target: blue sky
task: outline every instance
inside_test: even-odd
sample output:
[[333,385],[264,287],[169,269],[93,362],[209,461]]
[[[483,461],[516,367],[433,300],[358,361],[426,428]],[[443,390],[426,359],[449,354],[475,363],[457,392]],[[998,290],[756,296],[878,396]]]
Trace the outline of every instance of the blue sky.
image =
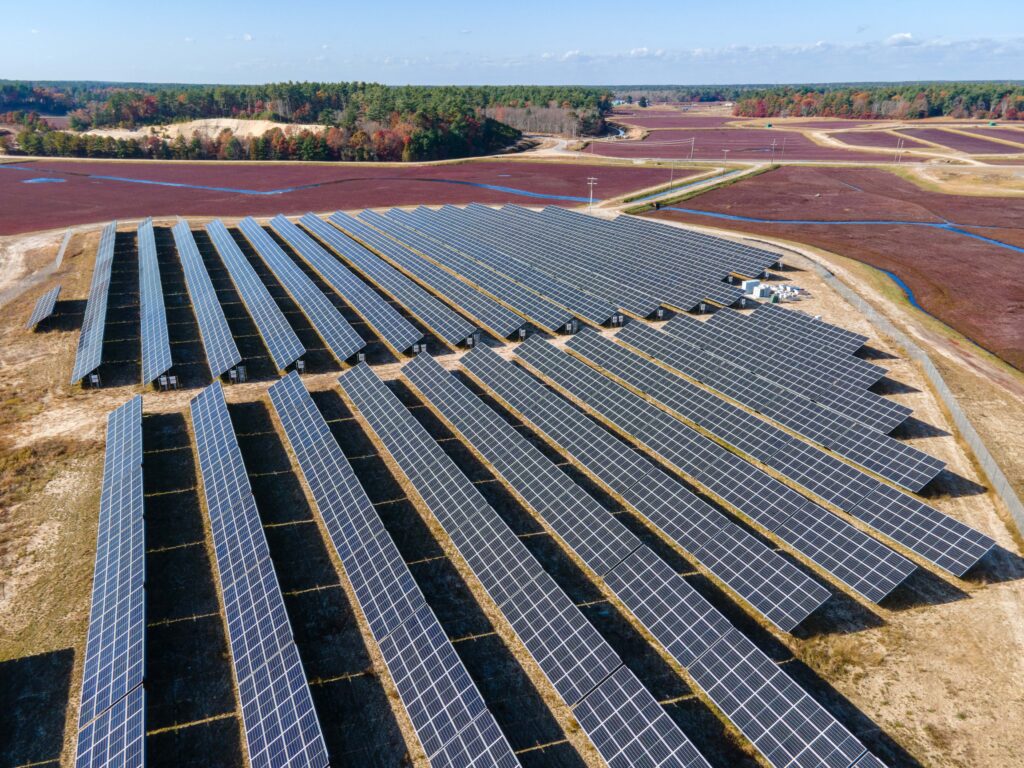
[[875,2],[688,2],[684,0],[585,1],[580,3],[404,2],[400,0],[354,3],[303,0],[143,3],[114,0],[96,4],[70,0],[11,4],[5,9],[0,60],[0,78],[245,83],[285,80],[368,80],[394,84],[569,83],[586,84],[804,82],[939,79],[1024,79],[1024,11],[1020,2]]

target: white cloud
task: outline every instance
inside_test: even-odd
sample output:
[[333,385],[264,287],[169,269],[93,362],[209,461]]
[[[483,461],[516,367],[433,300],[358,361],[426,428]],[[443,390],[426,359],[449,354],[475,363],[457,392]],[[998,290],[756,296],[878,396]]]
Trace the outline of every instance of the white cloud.
[[903,47],[916,45],[917,43],[914,39],[912,34],[908,32],[901,32],[892,35],[885,40],[885,45],[895,47]]
[[31,35],[36,35],[40,34],[39,30],[35,28],[31,29]]
[[186,44],[191,44],[195,42],[195,38],[191,37],[185,37],[182,41]]
[[242,35],[242,39],[246,42],[250,42],[254,39],[252,34],[247,32]]
[[581,57],[581,52],[578,48],[564,52],[561,57],[560,57],[562,61],[568,61],[578,59]]
[[322,50],[328,50],[330,47],[330,45],[328,44],[323,44],[321,47]]

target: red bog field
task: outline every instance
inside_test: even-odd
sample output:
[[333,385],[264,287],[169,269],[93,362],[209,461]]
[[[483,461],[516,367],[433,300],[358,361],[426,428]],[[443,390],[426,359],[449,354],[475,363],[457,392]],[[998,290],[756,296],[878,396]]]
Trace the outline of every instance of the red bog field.
[[909,136],[920,138],[952,149],[970,154],[986,155],[991,154],[1007,154],[1024,153],[1024,148],[1015,147],[997,142],[989,141],[982,137],[969,136],[961,133],[957,133],[935,128],[937,129],[903,129],[899,132]]
[[666,182],[662,170],[624,166],[509,161],[481,162],[425,166],[311,165],[298,164],[130,162],[82,162],[53,160],[0,165],[0,234],[13,234],[116,219],[169,216],[257,216],[400,205],[458,203],[505,203],[578,205],[588,199],[587,177],[596,177],[595,199],[609,198]]
[[856,146],[877,148],[896,149],[901,139],[903,140],[903,147],[907,149],[915,148],[922,149],[930,146],[906,136],[900,136],[884,131],[849,131],[830,134],[832,138],[849,145]]
[[746,217],[760,221],[725,219],[666,209],[651,216],[787,239],[816,246],[893,273],[905,283],[922,309],[1024,371],[1024,287],[1020,278],[1024,255],[1019,244],[1024,242],[1024,199],[971,197],[928,192],[888,172],[874,169],[806,168],[784,168],[687,200],[679,206],[690,210]]
[[598,142],[587,148],[586,152],[604,156],[630,158],[690,158],[689,138],[695,139],[693,159],[722,160],[728,149],[728,159],[734,160],[770,162],[773,158],[772,142],[775,141],[774,160],[786,160],[892,162],[892,155],[852,150],[844,150],[817,144],[799,132],[768,129],[743,129],[715,128],[705,129],[652,131],[643,141]]

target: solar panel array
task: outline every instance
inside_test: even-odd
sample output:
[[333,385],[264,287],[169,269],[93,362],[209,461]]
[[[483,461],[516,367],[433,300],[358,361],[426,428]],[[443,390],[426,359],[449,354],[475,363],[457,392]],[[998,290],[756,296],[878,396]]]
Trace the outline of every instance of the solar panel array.
[[242,357],[236,345],[219,300],[187,221],[181,220],[171,230],[183,269],[187,287],[203,344],[211,376],[215,380],[242,361]]
[[50,316],[53,312],[62,287],[58,285],[42,295],[37,301],[26,325],[26,329],[32,329],[42,321]]
[[571,313],[507,277],[462,254],[449,246],[422,235],[414,229],[404,225],[407,215],[400,211],[392,211],[387,218],[370,210],[360,215],[369,223],[493,298],[538,326],[553,332],[563,331],[573,318]]
[[[674,409],[696,413],[695,421],[811,492],[879,531],[927,560],[956,575],[963,575],[995,545],[992,539],[917,499],[857,469],[778,430],[770,431],[765,423],[738,409],[728,409],[717,403],[709,410],[706,396],[698,406],[683,391],[700,391],[683,380],[607,342],[585,339],[570,342],[570,347],[580,350],[604,368],[614,367],[620,377],[635,386],[644,378],[639,387]],[[690,374],[692,358],[667,344],[658,345],[659,332],[632,324],[619,334],[618,338],[665,361],[673,366]],[[905,453],[895,449],[881,455],[894,464],[888,475],[919,476],[928,472],[898,463]],[[776,416],[770,406],[761,406],[760,411]],[[870,462],[862,460],[864,466],[882,461],[877,456]],[[732,389],[730,384],[715,384],[727,390]],[[904,485],[916,484],[905,480]]]
[[103,481],[100,503],[90,617],[84,656],[76,766],[142,766],[143,760],[145,597],[144,592],[145,568],[144,506],[142,478],[142,398],[138,395],[108,415]]
[[[795,491],[582,362],[539,339],[520,348],[517,353],[525,361],[622,430],[672,466],[706,488],[867,599],[878,602],[915,570],[911,562],[825,509],[815,505]],[[808,515],[795,514],[804,509]]]
[[142,367],[142,383],[147,384],[154,381],[171,367],[172,360],[164,300],[152,220],[148,218],[139,225],[137,238],[139,261]]
[[221,592],[250,765],[258,768],[265,766],[327,766],[328,758],[306,677],[296,648],[266,540],[219,381],[213,383],[192,400],[190,406],[207,509],[211,527]]
[[215,220],[205,227],[229,274],[233,283],[255,324],[278,370],[284,370],[304,354],[304,347],[271,295],[221,220]]
[[[453,226],[443,214],[436,214],[428,209],[422,208],[406,214],[402,219],[403,224],[436,241],[457,249],[461,253],[492,269],[509,277],[540,295],[563,307],[577,316],[597,325],[608,322],[618,310],[613,305],[549,276],[518,257],[514,244],[498,243],[485,243],[482,239],[470,238],[462,228]],[[388,216],[397,215],[398,209],[389,212]]]
[[254,219],[246,218],[239,223],[238,228],[300,309],[337,360],[343,362],[363,348],[366,344],[330,300]]
[[422,339],[423,334],[403,317],[400,313],[326,251],[303,230],[283,216],[278,214],[270,223],[275,232],[333,289],[372,327],[388,346],[398,353],[405,352]]
[[[570,707],[579,705],[604,686],[627,685],[632,676],[615,653],[471,483],[372,371],[364,363],[340,376],[341,386],[448,536],[559,695]],[[620,709],[620,725],[613,739],[608,738],[609,729],[598,719],[590,721],[601,731],[593,739],[607,760],[619,755],[630,744],[641,741],[653,751],[674,749],[683,765],[707,765],[699,753],[680,751],[677,745],[686,738],[647,693],[640,691],[631,698],[619,697],[623,707],[632,706],[633,710]],[[654,719],[644,718],[643,713],[658,714]],[[620,675],[609,683],[609,677],[618,670]]]
[[454,346],[462,343],[474,335],[476,329],[471,323],[445,305],[387,262],[312,213],[308,213],[300,219],[300,224],[366,278],[401,304],[433,333],[448,344]]
[[[700,595],[678,578],[677,574],[646,547],[637,549],[605,576],[605,580],[669,654],[688,670],[694,681],[773,766],[850,766],[867,752],[863,745],[736,629]],[[543,397],[544,388],[522,370],[486,348],[479,348],[463,358],[468,369],[502,400],[531,420],[532,405]]]
[[102,363],[102,351],[109,290],[114,253],[117,224],[115,220],[102,229],[90,289],[79,338],[70,384],[75,384],[97,368]]
[[484,743],[495,765],[518,765],[506,740],[499,731],[480,694],[416,584],[408,568],[324,420],[295,372],[269,387],[270,396],[339,557],[426,754],[434,765],[459,763],[442,759],[453,743]]
[[334,226],[382,256],[408,276],[426,288],[449,301],[499,338],[509,338],[525,324],[523,318],[449,273],[363,221],[337,211],[329,219]]

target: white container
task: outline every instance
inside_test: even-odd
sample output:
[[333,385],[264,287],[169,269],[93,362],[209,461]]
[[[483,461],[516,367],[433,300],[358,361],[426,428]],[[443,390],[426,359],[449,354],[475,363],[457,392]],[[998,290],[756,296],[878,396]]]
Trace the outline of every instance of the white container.
[[750,279],[742,281],[741,288],[744,294],[748,295],[752,295],[755,288],[760,284],[760,280],[756,279]]

